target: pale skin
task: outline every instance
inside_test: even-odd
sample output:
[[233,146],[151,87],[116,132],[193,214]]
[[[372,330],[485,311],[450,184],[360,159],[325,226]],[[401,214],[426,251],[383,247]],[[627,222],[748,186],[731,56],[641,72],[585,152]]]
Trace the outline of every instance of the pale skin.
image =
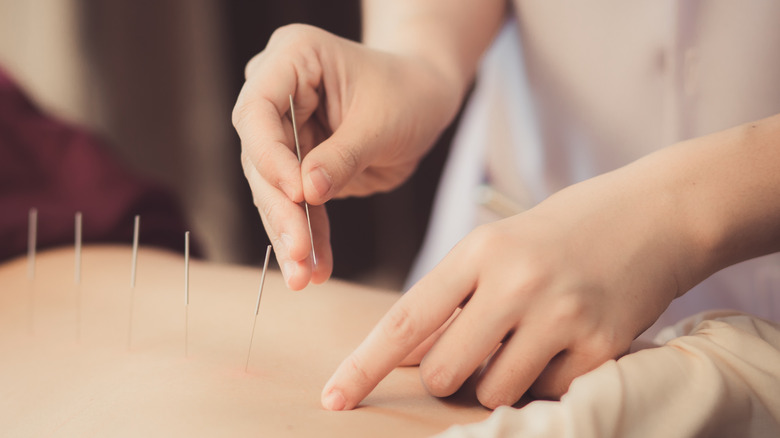
[[[480,227],[458,244],[445,259],[397,302],[362,343],[338,368],[322,390],[323,407],[334,410],[353,409],[396,365],[419,363],[423,382],[433,396],[450,396],[477,370],[477,399],[488,408],[514,404],[529,389],[538,397],[559,398],[576,377],[625,352],[634,338],[651,325],[673,300],[716,271],[731,264],[780,249],[780,119],[779,115],[674,145],[617,170],[566,188],[523,214]],[[405,179],[455,113],[478,60],[500,24],[504,11],[504,2],[410,1],[365,1],[366,45],[347,42],[313,28],[295,26],[282,29],[247,67],[247,81],[234,110],[234,123],[242,139],[244,168],[262,218],[291,290],[327,280],[332,268],[327,220],[322,204],[336,196],[361,195],[392,189]],[[292,145],[286,94],[294,91],[303,145],[311,150],[299,167]],[[305,215],[298,203],[305,200],[311,204],[318,265],[312,268]]]

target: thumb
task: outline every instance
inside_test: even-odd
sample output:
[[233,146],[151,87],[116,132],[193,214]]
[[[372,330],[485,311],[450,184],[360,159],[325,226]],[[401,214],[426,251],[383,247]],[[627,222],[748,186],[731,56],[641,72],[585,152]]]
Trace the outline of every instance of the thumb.
[[350,182],[367,168],[373,158],[374,152],[367,138],[376,137],[367,135],[364,130],[352,129],[343,124],[334,134],[309,152],[304,159],[301,167],[304,195],[307,202],[314,205],[320,205],[341,193]]

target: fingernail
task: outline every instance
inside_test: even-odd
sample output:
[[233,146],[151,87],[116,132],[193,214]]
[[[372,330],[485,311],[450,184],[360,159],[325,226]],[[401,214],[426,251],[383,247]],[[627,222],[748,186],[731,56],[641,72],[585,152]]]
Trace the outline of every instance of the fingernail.
[[328,410],[335,411],[339,411],[344,409],[346,405],[346,401],[341,392],[337,390],[333,390],[323,399],[323,406]]
[[313,186],[320,196],[325,197],[329,192],[331,188],[332,184],[332,180],[325,170],[319,167],[309,172],[309,178]]
[[288,261],[283,264],[282,268],[282,272],[286,283],[289,288],[289,283],[291,278],[295,273],[297,268],[297,264],[292,261]]

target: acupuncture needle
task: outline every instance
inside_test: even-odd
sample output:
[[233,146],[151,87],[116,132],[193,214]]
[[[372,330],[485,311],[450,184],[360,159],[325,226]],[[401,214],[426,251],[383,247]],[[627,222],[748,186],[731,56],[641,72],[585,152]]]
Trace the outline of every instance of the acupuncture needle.
[[77,300],[76,307],[77,305],[77,339],[80,340],[81,330],[81,314],[82,310],[81,297],[81,289],[80,285],[81,281],[82,237],[82,212],[76,212],[74,220],[74,283],[76,288]]
[[139,240],[140,216],[135,214],[134,221],[133,241],[132,250],[131,280],[131,288],[135,288],[136,279],[137,263],[138,244]]
[[[289,94],[290,110],[295,143],[299,165],[302,161],[302,158],[296,122],[293,100],[293,96]],[[309,236],[310,236],[312,260],[314,265],[317,265],[316,253],[315,253],[312,229],[308,203],[304,200],[303,202],[305,210],[308,226]]]
[[74,251],[75,255],[74,260],[74,283],[78,286],[81,282],[81,260],[82,256],[81,252],[82,246],[82,212],[76,212],[74,220]]
[[132,250],[131,279],[130,301],[129,308],[128,333],[127,336],[127,347],[129,351],[131,347],[132,324],[133,320],[134,293],[136,282],[137,263],[138,245],[139,237],[140,219],[140,215],[135,215],[134,220],[133,245]]
[[189,286],[189,266],[190,244],[190,232],[186,230],[185,235],[184,264],[184,298],[185,320],[185,337],[184,339],[185,359],[188,355],[188,322]]
[[256,304],[254,317],[247,356],[245,368],[245,372],[247,372],[250,359],[251,352],[257,319],[259,311],[259,307],[263,290],[264,283],[271,252],[271,245],[268,245],[267,247],[264,264],[261,276],[260,285],[257,299]]
[[35,310],[35,290],[33,283],[35,276],[35,263],[37,240],[37,217],[38,213],[36,208],[31,208],[29,211],[28,222],[28,268],[27,273],[29,284],[28,323],[28,329],[31,334],[34,330]]

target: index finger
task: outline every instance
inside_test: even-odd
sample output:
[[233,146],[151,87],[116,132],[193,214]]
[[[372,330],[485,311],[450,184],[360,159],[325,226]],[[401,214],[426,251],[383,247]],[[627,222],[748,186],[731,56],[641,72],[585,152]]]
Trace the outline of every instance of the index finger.
[[[248,178],[254,197],[261,200],[276,199],[276,190],[280,191],[293,203],[303,202],[303,191],[299,161],[295,150],[291,122],[287,114],[290,108],[290,92],[295,93],[295,102],[302,101],[307,107],[316,106],[316,94],[310,85],[315,82],[314,73],[295,67],[296,58],[283,49],[286,44],[283,38],[276,38],[262,54],[262,62],[257,57],[253,62],[253,66],[239,95],[233,114],[233,123],[241,138],[242,150],[242,159],[245,169],[251,167],[251,172],[244,172],[248,175],[257,174],[255,180]],[[301,262],[311,254],[310,237],[307,233],[296,231],[286,251],[282,251],[283,257],[295,262]],[[281,236],[284,230],[303,230],[306,222],[295,215],[294,225],[278,221],[263,221],[270,236]],[[282,218],[294,218],[288,214],[278,214]],[[263,203],[258,203],[259,208],[263,209]]]
[[422,342],[447,321],[456,309],[473,290],[476,282],[475,271],[465,259],[458,254],[457,247],[435,268],[397,301],[373,329],[360,346],[343,361],[322,390],[322,406],[330,410],[352,409],[370,393],[376,385]]
[[288,108],[279,109],[278,103],[263,94],[263,90],[257,86],[258,82],[255,77],[245,83],[239,95],[233,113],[233,124],[241,140],[242,150],[265,180],[275,187],[280,189],[294,202],[301,202],[303,197],[299,163],[291,140],[292,129],[284,115]]
[[294,95],[299,126],[303,126],[317,107],[319,100],[319,85],[322,80],[322,70],[310,59],[316,51],[316,40],[295,29],[280,29],[275,32],[265,50],[253,59],[247,67],[246,81],[239,94],[232,115],[233,124],[241,139],[243,153],[247,155],[264,179],[281,190],[294,202],[304,201],[299,162],[292,139],[292,128],[287,114],[290,109],[289,96]]

